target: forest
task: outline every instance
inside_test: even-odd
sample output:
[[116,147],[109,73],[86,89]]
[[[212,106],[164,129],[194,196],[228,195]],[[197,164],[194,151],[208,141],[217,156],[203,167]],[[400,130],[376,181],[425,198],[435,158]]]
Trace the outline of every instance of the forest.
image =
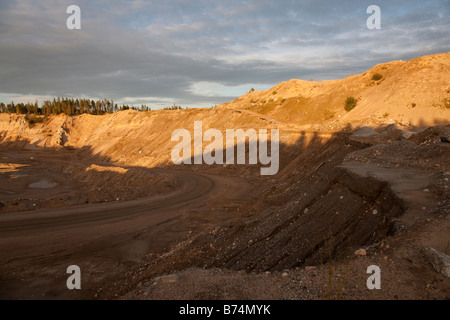
[[[125,104],[119,105],[112,100],[105,99],[96,101],[84,98],[80,99],[76,98],[61,98],[59,97],[52,100],[46,100],[40,107],[37,100],[33,103],[16,103],[12,102],[8,104],[1,102],[0,105],[0,112],[3,113],[29,114],[36,115],[44,115],[59,114],[63,113],[67,115],[87,114],[100,115],[125,110],[151,111],[151,108],[146,105],[141,105],[140,107],[130,106]],[[165,110],[174,110],[183,109],[179,106],[174,105],[169,107],[163,108]]]

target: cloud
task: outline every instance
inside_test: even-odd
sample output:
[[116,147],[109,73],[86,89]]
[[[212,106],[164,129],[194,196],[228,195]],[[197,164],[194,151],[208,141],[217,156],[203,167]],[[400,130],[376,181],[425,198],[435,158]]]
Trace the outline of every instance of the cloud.
[[189,91],[193,94],[197,96],[224,98],[236,97],[236,98],[248,92],[253,85],[259,90],[266,90],[271,87],[266,84],[261,84],[249,83],[236,86],[229,86],[221,84],[222,83],[201,81],[191,84]]
[[163,105],[169,102],[185,106],[210,106],[233,99],[238,94],[245,94],[252,86],[256,89],[267,88],[292,78],[323,80],[339,78],[350,74],[363,72],[377,63],[448,51],[450,47],[450,4],[446,1],[377,1],[382,10],[382,30],[372,31],[366,28],[366,10],[372,1],[264,1],[224,1],[220,2],[171,0],[167,1],[96,1],[94,5],[88,0],[75,1],[81,8],[82,30],[67,30],[66,25],[66,9],[74,1],[50,1],[11,0],[0,3],[0,97],[8,98],[17,97],[74,96],[111,98],[118,102]]

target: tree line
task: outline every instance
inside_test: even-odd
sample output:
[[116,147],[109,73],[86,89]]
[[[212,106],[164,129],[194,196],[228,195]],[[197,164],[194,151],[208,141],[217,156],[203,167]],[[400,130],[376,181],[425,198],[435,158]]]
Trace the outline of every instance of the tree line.
[[[3,113],[29,114],[38,115],[44,115],[59,114],[63,113],[68,115],[87,114],[100,115],[125,110],[151,111],[151,108],[146,105],[141,105],[140,107],[130,106],[125,104],[119,105],[114,103],[114,101],[105,99],[96,101],[88,99],[62,98],[59,97],[52,100],[46,100],[40,107],[37,101],[34,103],[16,103],[12,102],[8,104],[1,102],[0,105],[0,112]],[[163,109],[167,110],[174,110],[183,109],[179,106],[174,105]]]

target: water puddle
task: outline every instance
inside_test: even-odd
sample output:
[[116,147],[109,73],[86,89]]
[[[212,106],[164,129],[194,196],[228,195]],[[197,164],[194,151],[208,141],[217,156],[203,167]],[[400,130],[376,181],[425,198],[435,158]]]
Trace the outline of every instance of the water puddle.
[[44,179],[34,183],[29,184],[28,186],[29,188],[38,189],[47,189],[55,187],[57,184],[56,182]]

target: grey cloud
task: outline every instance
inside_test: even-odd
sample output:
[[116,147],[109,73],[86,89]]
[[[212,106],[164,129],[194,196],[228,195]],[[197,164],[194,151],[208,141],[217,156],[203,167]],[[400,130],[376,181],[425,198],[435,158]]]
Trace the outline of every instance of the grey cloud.
[[42,2],[19,0],[4,2],[0,6],[0,92],[8,94],[104,97],[118,100],[134,96],[136,103],[145,103],[140,97],[154,97],[146,103],[155,103],[160,99],[173,99],[183,105],[216,104],[235,98],[230,96],[214,97],[197,95],[190,89],[195,82],[211,82],[231,86],[259,84],[273,85],[292,78],[323,80],[336,78],[363,71],[378,63],[391,60],[413,58],[421,55],[449,51],[450,7],[446,1],[425,1],[412,5],[410,1],[378,1],[382,9],[382,30],[370,31],[365,28],[366,10],[372,1],[233,1],[97,1],[93,5],[89,0],[77,1],[82,10],[82,30],[70,31],[65,28],[66,15],[65,10],[72,1],[48,1]]

